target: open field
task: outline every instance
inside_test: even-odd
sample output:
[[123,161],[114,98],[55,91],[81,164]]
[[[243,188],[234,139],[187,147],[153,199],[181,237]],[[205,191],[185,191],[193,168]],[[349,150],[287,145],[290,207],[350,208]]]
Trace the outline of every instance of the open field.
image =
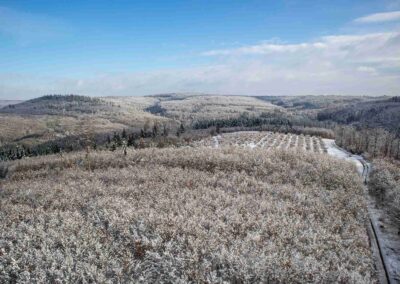
[[117,152],[76,153],[60,156],[37,157],[13,162],[7,179],[2,181],[0,195],[0,281],[28,283],[37,281],[96,282],[223,282],[340,282],[369,283],[375,281],[373,262],[365,227],[366,209],[361,183],[354,166],[326,156],[299,151],[278,149],[265,152],[263,148],[247,149],[226,146],[217,149],[202,147],[130,150],[126,157]]
[[214,137],[193,142],[193,146],[197,147],[204,146],[214,147],[235,146],[269,149],[298,149],[305,150],[317,153],[327,153],[326,147],[322,139],[316,136],[288,134],[273,132],[261,132],[257,131],[251,132],[243,131],[245,132],[238,132],[221,134]]

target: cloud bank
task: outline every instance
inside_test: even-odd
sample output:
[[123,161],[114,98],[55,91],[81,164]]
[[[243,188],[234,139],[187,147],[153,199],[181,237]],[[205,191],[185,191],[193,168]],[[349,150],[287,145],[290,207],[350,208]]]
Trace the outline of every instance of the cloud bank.
[[400,19],[400,11],[393,11],[391,12],[377,13],[358,18],[354,20],[354,22],[359,23],[379,23],[384,22],[399,21]]
[[[234,48],[207,50],[195,56],[196,60],[203,58],[205,63],[197,67],[164,69],[145,72],[106,73],[83,77],[66,76],[61,78],[22,74],[0,74],[0,98],[6,99],[29,98],[51,93],[76,93],[95,96],[128,95],[142,95],[173,92],[196,92],[249,95],[293,95],[322,94],[351,95],[400,95],[400,31],[392,31],[357,34],[339,34],[320,37],[313,40],[295,43],[284,43],[276,40]],[[398,16],[396,12],[369,15],[355,20],[360,23],[394,20]],[[4,20],[0,27],[0,32],[5,30]],[[15,35],[19,33],[10,28]]]

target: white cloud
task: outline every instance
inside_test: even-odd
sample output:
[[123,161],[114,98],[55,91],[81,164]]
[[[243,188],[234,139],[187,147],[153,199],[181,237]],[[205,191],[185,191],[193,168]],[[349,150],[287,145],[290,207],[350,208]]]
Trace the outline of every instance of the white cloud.
[[367,66],[360,66],[356,69],[359,70],[357,71],[364,72],[372,74],[376,74],[377,72],[375,68]]
[[264,43],[231,49],[222,49],[203,52],[201,55],[206,56],[232,56],[255,55],[266,55],[293,54],[305,52],[334,52],[345,51],[351,48],[361,50],[377,49],[384,45],[389,41],[399,39],[400,33],[396,32],[388,32],[384,33],[374,33],[359,35],[339,35],[325,36],[314,42],[307,42],[295,44],[274,44]]
[[371,14],[366,16],[355,19],[354,22],[359,23],[378,23],[382,22],[399,21],[400,19],[400,11],[394,11],[390,12],[387,12]]
[[[76,93],[95,96],[118,95],[141,95],[172,92],[198,92],[232,94],[265,95],[343,94],[350,95],[398,95],[400,91],[400,32],[375,33],[325,36],[312,41],[286,44],[275,41],[228,49],[215,50],[202,53],[215,61],[206,66],[203,65],[195,68],[180,68],[131,73],[109,74],[98,75],[87,78],[42,78],[25,75],[13,76],[0,75],[0,98],[35,96],[51,93]],[[19,82],[24,82],[23,88]]]
[[229,55],[255,54],[261,54],[282,53],[289,52],[291,53],[315,48],[322,49],[326,46],[320,42],[316,42],[314,43],[287,44],[276,44],[264,43],[257,45],[241,47],[242,48],[231,49],[213,50],[202,53],[202,55],[206,56]]

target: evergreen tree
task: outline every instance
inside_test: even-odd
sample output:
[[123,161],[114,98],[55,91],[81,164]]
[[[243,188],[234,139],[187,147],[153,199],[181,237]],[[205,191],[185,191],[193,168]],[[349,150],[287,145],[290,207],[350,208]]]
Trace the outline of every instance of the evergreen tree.
[[127,133],[125,129],[124,128],[121,135],[122,139],[127,139]]
[[155,123],[154,122],[152,133],[153,137],[156,137],[158,134],[158,125]]
[[111,151],[115,151],[116,149],[116,144],[114,143],[112,143],[110,149]]
[[113,141],[116,146],[121,146],[122,144],[122,140],[119,134],[115,132],[114,131]]
[[180,133],[184,133],[185,132],[185,128],[183,124],[181,122],[179,129]]
[[169,136],[168,135],[169,130],[166,124],[163,124],[163,136],[165,137]]
[[133,133],[128,136],[127,144],[128,148],[130,146],[134,146],[135,138],[134,134]]

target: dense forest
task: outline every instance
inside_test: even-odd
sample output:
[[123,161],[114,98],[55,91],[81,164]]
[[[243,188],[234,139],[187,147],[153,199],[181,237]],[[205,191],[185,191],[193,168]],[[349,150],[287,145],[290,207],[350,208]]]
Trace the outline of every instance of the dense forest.
[[[271,113],[263,113],[258,116],[250,115],[247,113],[243,113],[238,117],[223,119],[218,119],[200,120],[193,123],[192,127],[195,129],[206,129],[212,127],[219,129],[228,128],[249,128],[253,129],[257,128],[264,130],[268,130],[282,132],[291,132],[297,134],[303,129],[309,128],[330,130],[334,124],[330,122],[321,122],[311,119],[306,116],[288,114],[284,112],[275,111]],[[331,131],[321,131],[321,133],[327,133]],[[330,134],[326,134],[328,138],[332,138]]]
[[386,157],[398,159],[400,158],[400,138],[397,133],[390,132],[381,128],[365,128],[357,129],[351,126],[337,126],[335,129],[335,138],[337,145],[346,149],[353,153],[364,154],[370,157]]
[[374,101],[360,102],[321,111],[317,114],[318,121],[329,121],[338,125],[335,128],[335,138],[338,145],[354,153],[361,154],[371,157],[386,157],[400,159],[400,97],[394,97],[390,98],[380,99]]
[[358,129],[371,128],[382,128],[398,135],[400,134],[400,97],[393,97],[393,98],[381,100],[357,103],[358,104],[351,104],[341,107],[325,110],[318,113],[317,118],[320,121],[332,121],[340,124],[356,126]]

